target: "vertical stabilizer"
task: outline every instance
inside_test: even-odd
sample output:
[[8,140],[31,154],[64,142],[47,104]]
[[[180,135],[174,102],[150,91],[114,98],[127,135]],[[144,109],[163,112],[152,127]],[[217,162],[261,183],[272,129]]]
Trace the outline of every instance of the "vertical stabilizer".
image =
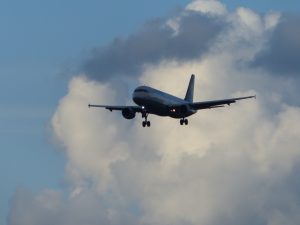
[[185,98],[183,99],[190,102],[193,102],[194,84],[195,76],[196,75],[192,74],[190,79],[188,87]]

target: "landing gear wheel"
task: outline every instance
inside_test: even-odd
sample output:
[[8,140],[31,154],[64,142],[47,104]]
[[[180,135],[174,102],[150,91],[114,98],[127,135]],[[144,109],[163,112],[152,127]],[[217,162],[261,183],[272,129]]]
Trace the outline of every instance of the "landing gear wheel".
[[188,125],[188,119],[184,119],[185,126],[186,125]]
[[186,119],[182,118],[181,120],[180,118],[180,125],[184,125],[182,124],[188,125],[188,119]]
[[143,127],[147,126],[146,125],[146,121],[143,121],[142,124]]
[[[150,121],[147,121],[146,123],[149,128],[151,124]],[[144,122],[145,122],[145,121],[144,120]]]

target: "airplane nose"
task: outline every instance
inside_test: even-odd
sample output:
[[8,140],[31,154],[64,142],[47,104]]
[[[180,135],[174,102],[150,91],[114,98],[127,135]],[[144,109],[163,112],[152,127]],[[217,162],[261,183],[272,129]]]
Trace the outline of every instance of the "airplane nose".
[[139,93],[133,93],[132,98],[135,103],[139,105],[139,104],[141,97],[140,98]]
[[137,99],[137,94],[135,92],[132,94],[132,98],[135,103]]
[[132,99],[136,98],[136,94],[137,93],[133,92],[132,97]]

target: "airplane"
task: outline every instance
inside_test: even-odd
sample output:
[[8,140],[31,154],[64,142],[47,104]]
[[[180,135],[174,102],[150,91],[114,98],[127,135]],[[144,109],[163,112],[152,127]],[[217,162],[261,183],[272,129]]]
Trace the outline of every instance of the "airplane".
[[193,101],[194,86],[195,80],[195,76],[196,75],[192,74],[189,82],[185,97],[184,99],[180,98],[156,89],[146,86],[140,86],[135,89],[132,96],[133,101],[138,105],[132,106],[121,106],[103,105],[99,105],[89,104],[88,107],[98,107],[107,109],[111,111],[116,110],[121,111],[124,118],[127,119],[132,119],[136,117],[136,113],[141,113],[143,119],[142,126],[145,127],[150,127],[151,123],[148,119],[148,114],[154,114],[160,116],[166,116],[177,119],[180,119],[180,125],[188,125],[188,117],[194,114],[199,110],[217,108],[232,104],[239,100],[247,99],[252,98],[256,98],[256,95],[243,97],[225,99],[208,101],[196,102]]

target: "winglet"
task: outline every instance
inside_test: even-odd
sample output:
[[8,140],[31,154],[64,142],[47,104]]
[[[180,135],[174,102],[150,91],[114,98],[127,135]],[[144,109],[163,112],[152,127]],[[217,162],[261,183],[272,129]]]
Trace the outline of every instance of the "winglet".
[[194,85],[195,76],[196,75],[192,74],[190,79],[188,87],[184,100],[185,100],[192,103],[193,101]]

